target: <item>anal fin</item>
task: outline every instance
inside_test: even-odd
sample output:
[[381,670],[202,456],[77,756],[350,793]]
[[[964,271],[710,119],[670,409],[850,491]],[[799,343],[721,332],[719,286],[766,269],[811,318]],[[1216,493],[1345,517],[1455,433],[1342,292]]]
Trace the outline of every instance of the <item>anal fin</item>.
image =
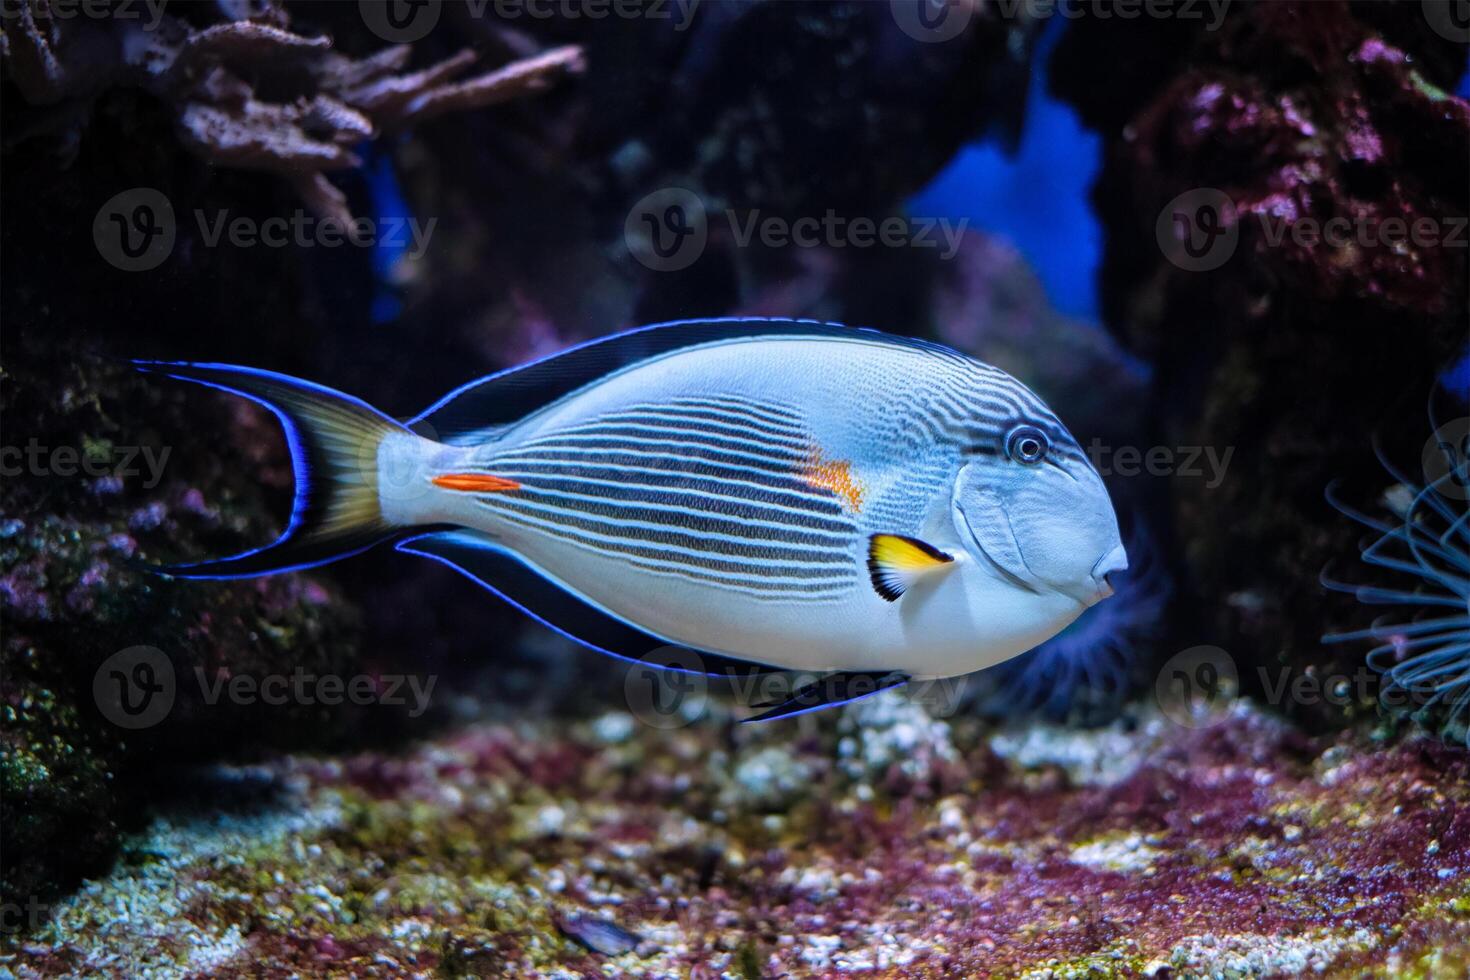
[[680,646],[620,618],[548,576],[530,562],[486,536],[470,530],[449,530],[421,535],[398,543],[397,551],[424,556],[450,566],[544,624],[582,645],[615,657],[681,672],[733,677],[776,672],[778,668]]
[[793,716],[856,701],[904,684],[911,680],[910,675],[897,671],[838,671],[796,689],[789,698],[774,705],[764,704],[755,706],[768,710],[743,721],[749,723]]

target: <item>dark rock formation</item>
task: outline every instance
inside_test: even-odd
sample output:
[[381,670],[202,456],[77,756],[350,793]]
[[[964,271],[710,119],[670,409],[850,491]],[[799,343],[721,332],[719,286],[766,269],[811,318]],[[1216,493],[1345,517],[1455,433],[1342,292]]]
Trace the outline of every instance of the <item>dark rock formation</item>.
[[[1218,643],[1236,659],[1248,690],[1303,673],[1353,676],[1363,651],[1323,650],[1321,634],[1372,614],[1322,590],[1317,577],[1328,563],[1355,555],[1356,530],[1322,499],[1328,482],[1341,478],[1366,503],[1385,488],[1368,437],[1379,432],[1387,452],[1415,466],[1428,431],[1423,408],[1435,373],[1466,343],[1470,252],[1464,243],[1470,149],[1470,105],[1449,94],[1464,69],[1466,48],[1432,31],[1419,5],[1275,2],[1232,6],[1220,30],[1207,31],[1202,22],[1079,19],[1066,34],[1053,57],[1054,88],[1106,135],[1105,165],[1094,196],[1107,235],[1102,285],[1107,323],[1136,352],[1156,364],[1151,441],[1233,451],[1227,479],[1218,487],[1178,476],[1171,487],[1177,559],[1196,609],[1180,613],[1176,645]],[[1341,717],[1341,708],[1322,699],[1280,706],[1320,720]],[[1174,264],[1180,228],[1189,227],[1202,258]]]

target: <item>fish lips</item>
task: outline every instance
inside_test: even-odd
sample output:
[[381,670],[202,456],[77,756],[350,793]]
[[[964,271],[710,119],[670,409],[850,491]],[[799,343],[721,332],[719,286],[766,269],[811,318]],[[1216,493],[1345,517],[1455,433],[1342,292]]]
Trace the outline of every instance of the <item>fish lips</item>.
[[1112,596],[1115,591],[1112,577],[1127,571],[1129,566],[1125,546],[1119,542],[1098,560],[1091,573],[1092,582],[1096,590],[1088,605],[1092,605],[1101,600]]

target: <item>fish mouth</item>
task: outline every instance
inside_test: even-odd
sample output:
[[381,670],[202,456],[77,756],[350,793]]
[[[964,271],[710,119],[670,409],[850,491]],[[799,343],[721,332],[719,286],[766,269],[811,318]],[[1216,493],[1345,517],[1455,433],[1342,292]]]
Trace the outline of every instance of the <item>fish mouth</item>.
[[1103,555],[1094,565],[1090,575],[1095,591],[1086,604],[1090,606],[1115,594],[1115,583],[1113,579],[1129,568],[1125,546],[1120,542]]

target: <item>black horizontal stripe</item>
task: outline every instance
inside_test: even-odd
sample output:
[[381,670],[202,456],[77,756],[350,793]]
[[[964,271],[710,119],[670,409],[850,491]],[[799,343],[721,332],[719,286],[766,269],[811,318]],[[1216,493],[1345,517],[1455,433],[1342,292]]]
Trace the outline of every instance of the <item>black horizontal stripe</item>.
[[681,464],[693,460],[730,471],[763,477],[784,477],[792,480],[800,470],[796,460],[786,459],[775,460],[743,454],[734,454],[702,445],[665,441],[650,445],[609,439],[590,439],[566,442],[554,436],[544,441],[499,453],[485,464],[489,467],[538,458],[549,461],[565,461],[570,453],[588,453],[602,461],[676,458]]
[[480,503],[495,511],[508,510],[520,513],[535,513],[554,523],[620,539],[642,541],[684,549],[691,554],[734,555],[754,561],[791,560],[825,563],[840,563],[850,560],[845,550],[854,531],[834,532],[781,529],[714,518],[691,518],[677,527],[667,524],[667,515],[654,515],[654,521],[609,507],[610,513],[589,513],[570,508],[561,500],[543,495],[534,497],[523,490],[515,494],[482,498]]
[[848,534],[855,530],[855,525],[849,521],[786,508],[761,506],[749,501],[707,498],[661,490],[624,487],[621,491],[589,493],[572,482],[542,480],[533,485],[525,484],[515,492],[516,499],[552,500],[563,506],[581,513],[737,536],[753,534],[778,536],[792,529]]
[[486,472],[536,486],[558,486],[563,479],[575,482],[592,495],[613,495],[624,488],[691,493],[699,500],[706,496],[743,500],[825,516],[840,516],[844,514],[843,506],[829,492],[815,489],[792,479],[785,490],[747,480],[725,480],[706,474],[688,471],[647,472],[598,463],[572,464],[531,461]]
[[652,411],[620,411],[592,426],[574,426],[565,432],[581,432],[603,425],[624,425],[644,428],[659,432],[696,433],[718,439],[728,439],[803,455],[811,454],[811,444],[805,439],[783,433],[771,433],[730,422],[709,422],[684,416],[663,416]]
[[[709,411],[684,409],[672,410],[649,408],[620,412],[605,417],[598,421],[617,423],[653,423],[661,427],[676,428],[716,435],[745,436],[751,439],[790,447],[809,452],[810,444],[801,431],[793,428],[777,429],[740,419],[734,419]],[[576,426],[565,431],[580,431]]]
[[672,398],[672,404],[712,408],[719,411],[726,411],[742,414],[753,419],[781,424],[800,426],[802,422],[801,416],[790,409],[733,396],[715,396],[687,397]]
[[534,453],[518,451],[491,459],[485,465],[486,472],[495,473],[514,466],[554,467],[551,471],[572,473],[599,468],[653,469],[677,477],[692,477],[751,483],[779,491],[820,496],[826,493],[796,476],[796,467],[784,466],[774,469],[758,468],[747,463],[715,462],[706,453],[694,454],[653,451],[616,451],[577,446]]
[[586,528],[566,525],[544,517],[534,511],[514,509],[513,513],[503,515],[508,521],[609,554],[662,561],[674,566],[745,575],[753,582],[784,578],[806,581],[826,580],[847,583],[853,579],[855,564],[851,556],[841,555],[839,561],[817,564],[771,564],[737,553],[719,553],[712,555],[693,555],[682,551],[634,540],[607,539],[588,532]]
[[[801,460],[811,455],[810,447],[795,445],[781,445],[765,440],[733,436],[725,433],[699,432],[674,424],[662,425],[651,423],[632,424],[613,421],[600,421],[571,428],[556,433],[549,438],[570,439],[585,437],[621,437],[633,440],[638,440],[706,445],[719,450],[780,462]],[[533,440],[528,446],[542,446],[541,440]]]
[[685,568],[671,568],[632,558],[625,558],[629,566],[653,573],[688,579],[697,582],[715,585],[747,593],[758,599],[785,599],[791,601],[813,601],[838,597],[850,590],[855,579],[851,577],[828,585],[816,583],[784,583],[765,580],[722,576]]

